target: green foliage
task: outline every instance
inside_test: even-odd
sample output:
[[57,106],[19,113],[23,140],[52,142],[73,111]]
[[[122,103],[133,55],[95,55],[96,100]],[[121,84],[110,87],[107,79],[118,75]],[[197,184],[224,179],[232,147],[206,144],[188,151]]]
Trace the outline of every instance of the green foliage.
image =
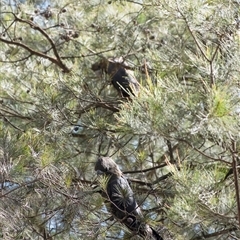
[[231,97],[230,93],[227,92],[227,89],[221,89],[221,86],[220,88],[214,87],[212,90],[212,97],[210,109],[210,114],[214,117],[223,117],[229,115],[235,109],[231,109],[230,100],[231,102]]
[[[162,233],[165,239],[236,239],[240,237],[239,230],[237,200],[236,177],[231,170],[234,161],[239,162],[240,137],[239,102],[239,71],[240,67],[239,40],[239,3],[235,1],[175,1],[171,0],[163,1],[64,1],[51,2],[51,7],[39,0],[15,4],[3,1],[1,5],[0,30],[0,173],[0,236],[4,239],[108,239],[140,239],[123,227],[121,223],[109,219],[111,215],[106,209],[104,200],[99,193],[99,188],[105,189],[107,179],[101,178],[97,180],[94,165],[98,155],[112,156],[121,169],[129,178],[145,219]],[[141,85],[139,95],[130,99],[121,98],[111,84],[111,76],[91,71],[91,65],[103,57],[121,57],[128,63]]]

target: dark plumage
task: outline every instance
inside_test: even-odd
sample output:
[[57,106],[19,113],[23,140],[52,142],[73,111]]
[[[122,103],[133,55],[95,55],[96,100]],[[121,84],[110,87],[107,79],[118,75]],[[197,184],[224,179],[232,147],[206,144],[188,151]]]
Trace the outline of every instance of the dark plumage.
[[108,59],[104,58],[98,62],[92,65],[92,70],[94,71],[101,70],[108,74],[111,78],[111,82],[117,91],[124,97],[129,97],[131,94],[134,95],[139,91],[139,84],[135,77],[134,76],[132,71],[128,69],[127,70],[127,65],[122,58],[112,58]]
[[148,225],[141,221],[142,219],[142,214],[140,209],[136,201],[132,190],[126,178],[125,178],[115,162],[111,158],[107,157],[99,157],[96,163],[95,169],[98,173],[106,175],[110,179],[108,179],[106,192],[110,201],[111,212],[116,219],[120,221],[127,227],[132,231],[136,233],[145,239],[163,240],[163,238],[152,228]]

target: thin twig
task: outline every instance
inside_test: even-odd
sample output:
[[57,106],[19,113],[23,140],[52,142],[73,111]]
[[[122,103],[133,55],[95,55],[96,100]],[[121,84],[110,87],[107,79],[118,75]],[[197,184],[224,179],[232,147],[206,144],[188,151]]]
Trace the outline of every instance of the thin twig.
[[232,140],[232,150],[231,148],[232,156],[232,164],[234,179],[235,190],[236,194],[237,206],[237,210],[239,226],[240,226],[240,198],[239,187],[238,178],[237,161],[237,154],[236,141]]
[[191,240],[200,240],[210,238],[216,237],[230,232],[238,230],[237,229],[237,227],[234,227],[232,228],[221,230],[217,232],[207,234],[203,234],[203,236],[200,236],[192,238]]

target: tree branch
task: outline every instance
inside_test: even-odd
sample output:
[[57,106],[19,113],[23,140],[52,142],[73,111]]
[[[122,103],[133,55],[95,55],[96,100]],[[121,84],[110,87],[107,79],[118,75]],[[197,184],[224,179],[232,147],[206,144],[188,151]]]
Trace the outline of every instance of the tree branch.
[[1,41],[7,44],[12,45],[18,46],[23,48],[29,52],[33,55],[34,55],[47,59],[51,62],[57,65],[61,68],[63,69],[63,71],[67,73],[70,72],[70,69],[65,66],[60,60],[60,62],[56,59],[45,54],[34,50],[26,45],[20,42],[9,40],[5,39],[0,37],[0,41]]
[[236,195],[237,206],[237,210],[239,226],[240,226],[240,198],[239,187],[238,178],[237,161],[237,154],[236,141],[232,140],[232,150],[231,148],[232,156],[232,165],[234,178],[234,182]]
[[192,240],[198,240],[210,238],[216,237],[227,233],[232,231],[236,231],[238,229],[235,227],[231,227],[233,228],[226,229],[216,232],[208,234],[203,234],[203,236],[199,236],[191,239]]
[[0,37],[0,41],[10,45],[15,45],[23,48],[30,52],[31,54],[47,59],[53,63],[57,65],[61,68],[62,68],[64,72],[69,73],[70,71],[70,69],[62,62],[61,57],[60,57],[56,48],[55,44],[48,34],[40,27],[29,20],[25,20],[18,17],[13,13],[12,13],[15,19],[15,21],[28,24],[31,28],[38,31],[47,39],[51,46],[53,50],[53,52],[56,58],[51,57],[41,52],[37,51],[22,43],[17,41],[4,39],[5,38]]
[[176,140],[183,142],[187,144],[200,154],[206,157],[207,158],[212,159],[210,160],[216,161],[223,162],[229,165],[231,164],[231,163],[220,158],[216,158],[212,157],[209,155],[208,155],[202,151],[186,140],[184,139],[179,138]]

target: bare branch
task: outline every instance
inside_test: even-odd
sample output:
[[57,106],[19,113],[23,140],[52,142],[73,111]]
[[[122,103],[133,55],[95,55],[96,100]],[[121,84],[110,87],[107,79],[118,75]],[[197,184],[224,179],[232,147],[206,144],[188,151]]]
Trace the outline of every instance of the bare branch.
[[53,41],[47,33],[40,27],[29,20],[22,19],[18,17],[13,13],[12,13],[15,19],[15,21],[28,24],[31,28],[35,30],[40,32],[48,41],[50,44],[56,58],[51,57],[41,52],[37,51],[22,43],[18,41],[10,40],[0,37],[0,41],[10,45],[15,45],[23,48],[28,51],[33,55],[34,55],[47,59],[61,68],[62,68],[65,73],[69,73],[70,71],[70,70],[62,61],[60,56],[59,55],[55,45]]
[[234,179],[235,190],[236,196],[237,206],[237,210],[239,226],[240,226],[240,198],[239,185],[238,180],[239,180],[238,176],[237,161],[237,150],[236,141],[232,140],[232,150],[231,148],[232,156],[232,164]]
[[217,232],[207,234],[203,234],[203,236],[200,236],[192,238],[191,240],[199,240],[211,238],[223,235],[230,232],[238,230],[237,229],[236,227],[232,227],[232,228],[221,230]]
[[0,37],[0,41],[1,41],[7,44],[12,45],[18,46],[23,48],[25,49],[33,55],[34,55],[47,59],[51,62],[57,65],[61,68],[63,69],[63,71],[67,73],[71,71],[60,61],[60,62],[56,59],[45,54],[38,51],[36,51],[28,46],[22,43],[21,42],[8,40]]

